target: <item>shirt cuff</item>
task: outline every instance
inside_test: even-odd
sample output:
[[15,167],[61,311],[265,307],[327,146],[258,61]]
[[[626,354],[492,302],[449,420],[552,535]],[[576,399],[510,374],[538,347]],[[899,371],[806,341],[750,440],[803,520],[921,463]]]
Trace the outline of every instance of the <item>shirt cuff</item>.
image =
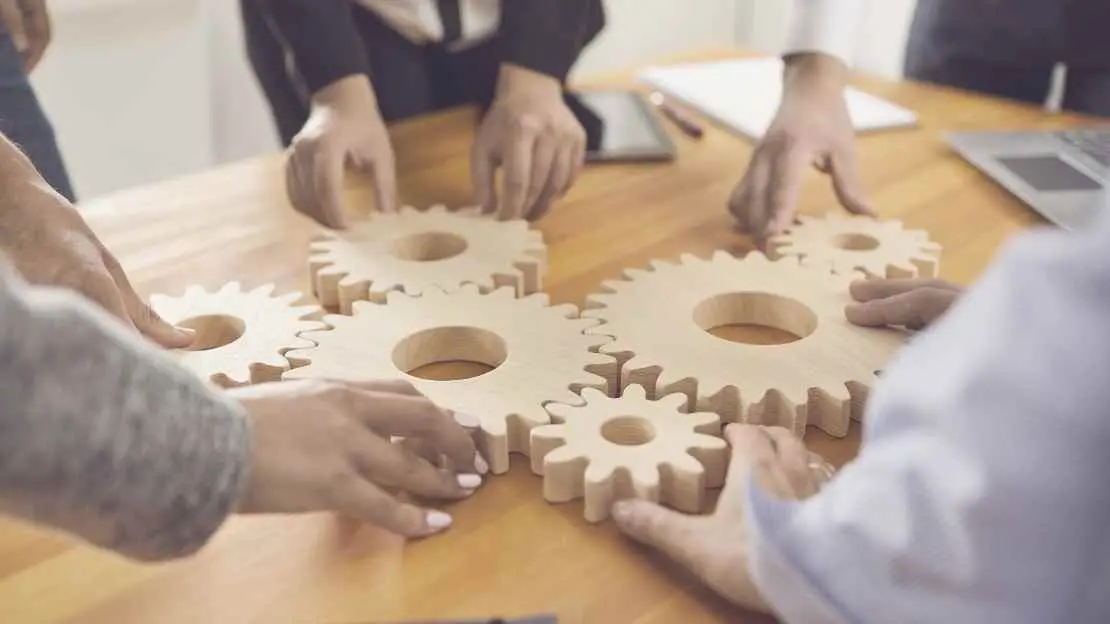
[[797,501],[778,500],[767,497],[750,474],[747,483],[748,500],[745,508],[749,553],[748,567],[751,578],[764,600],[781,620],[787,622],[806,622],[812,624],[839,624],[845,621],[829,599],[824,596],[816,584],[806,577],[803,567],[792,559],[788,538],[794,518],[804,503]]
[[788,28],[786,41],[783,52],[784,56],[797,53],[814,52],[823,53],[841,60],[848,66],[852,65],[857,42],[856,35],[863,17],[867,0],[796,0]]

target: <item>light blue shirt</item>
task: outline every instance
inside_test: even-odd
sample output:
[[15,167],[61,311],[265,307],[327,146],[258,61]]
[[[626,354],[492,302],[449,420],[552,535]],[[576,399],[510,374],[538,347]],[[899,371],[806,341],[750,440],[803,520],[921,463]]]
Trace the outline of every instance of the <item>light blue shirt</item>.
[[754,580],[770,605],[789,623],[862,622],[897,624],[917,622],[1007,624],[1073,624],[1110,622],[1110,218],[1108,214],[1091,231],[1075,235],[1046,230],[1023,234],[1007,246],[981,280],[936,325],[922,333],[897,356],[874,391],[866,413],[861,454],[816,496],[801,502],[778,501],[751,487],[748,508]]

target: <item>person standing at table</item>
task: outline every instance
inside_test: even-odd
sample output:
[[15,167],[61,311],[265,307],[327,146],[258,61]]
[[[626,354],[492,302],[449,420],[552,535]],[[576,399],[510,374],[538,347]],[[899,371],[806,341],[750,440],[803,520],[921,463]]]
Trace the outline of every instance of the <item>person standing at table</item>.
[[[585,131],[563,100],[563,83],[581,52],[605,26],[601,0],[240,0],[250,63],[270,106],[283,144],[290,148],[286,172],[287,191],[293,207],[330,227],[343,228],[347,221],[341,192],[344,169],[349,166],[372,174],[377,210],[392,211],[397,208],[394,155],[385,124],[461,104],[476,103],[485,111],[471,154],[471,178],[479,205],[502,218],[539,218],[572,186],[585,161]],[[503,177],[499,190],[494,183],[498,167]]]
[[[1039,105],[1049,96],[1055,64],[1062,63],[1067,69],[1063,109],[1110,118],[1110,3],[1103,0],[917,0],[905,55],[905,77]],[[868,0],[797,0],[785,48],[784,92],[776,115],[727,202],[740,227],[760,244],[768,237],[782,231],[791,221],[803,177],[810,165],[829,175],[839,203],[851,213],[873,214],[860,181],[852,128],[845,105],[844,86]]]

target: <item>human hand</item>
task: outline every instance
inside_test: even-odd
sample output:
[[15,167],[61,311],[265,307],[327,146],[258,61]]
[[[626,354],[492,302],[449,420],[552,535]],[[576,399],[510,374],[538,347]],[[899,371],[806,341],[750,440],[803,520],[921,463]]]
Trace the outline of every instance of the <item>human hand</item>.
[[[481,483],[480,475],[489,470],[466,429],[405,381],[379,381],[356,383],[315,380],[297,380],[242,387],[228,391],[246,408],[251,424],[251,461],[249,483],[238,505],[239,513],[295,513],[332,510],[351,515],[407,537],[423,537],[446,529],[452,521],[448,514],[399,501],[391,491],[435,499],[461,499],[470,495]],[[462,469],[461,474],[441,469],[409,450],[409,446],[391,443],[391,435],[417,441]]]
[[388,133],[378,110],[375,96],[366,76],[358,75],[341,79],[313,94],[310,116],[302,129],[292,140],[286,164],[286,188],[291,203],[296,210],[329,227],[341,229],[347,226],[347,211],[343,196],[343,176],[347,165],[373,175],[377,210],[393,213],[397,207],[397,197],[394,154]]
[[921,329],[929,325],[946,312],[951,305],[961,296],[965,288],[940,279],[902,278],[898,279],[880,279],[855,281],[850,286],[850,295],[857,301],[846,306],[845,313],[848,320],[853,324],[870,327],[901,326],[914,330]]
[[193,340],[193,332],[172,327],[157,315],[136,293],[120,263],[104,246],[74,207],[43,180],[26,157],[6,139],[0,137],[0,250],[28,283],[69,289],[79,293],[142,334],[168,349],[188,346]]
[[761,249],[769,237],[780,233],[793,222],[796,203],[807,168],[812,165],[822,172],[831,175],[835,193],[842,206],[852,213],[874,216],[865,198],[859,176],[855,150],[854,129],[848,113],[843,93],[847,70],[839,60],[820,54],[805,54],[787,61],[782,99],[775,117],[755,150],[745,173],[730,195],[728,206],[740,230],[751,236]]
[[[471,154],[471,175],[477,202],[488,213],[495,213],[501,219],[538,219],[546,213],[552,201],[563,196],[579,175],[585,160],[585,131],[563,100],[562,85],[555,79],[529,70],[506,64],[501,67],[497,94],[479,129]],[[499,198],[495,189],[495,170],[499,165],[502,170],[502,190]]]
[[765,494],[782,499],[803,499],[813,495],[832,476],[833,468],[816,455],[808,452],[800,440],[784,428],[734,424],[725,428],[725,436],[731,447],[731,457],[725,484],[713,515],[686,515],[644,500],[626,500],[615,503],[612,515],[619,529],[637,541],[660,551],[687,570],[720,595],[739,607],[766,612],[771,612],[752,581],[748,566],[749,546],[744,514],[749,474]]
[[24,71],[29,75],[40,61],[51,40],[52,34],[51,20],[44,0],[0,0],[0,22],[7,31],[22,59]]

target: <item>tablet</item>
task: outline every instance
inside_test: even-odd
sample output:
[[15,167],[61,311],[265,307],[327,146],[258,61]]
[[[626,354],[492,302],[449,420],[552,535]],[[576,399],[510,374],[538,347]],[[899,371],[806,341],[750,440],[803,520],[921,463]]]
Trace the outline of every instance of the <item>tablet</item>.
[[673,160],[676,154],[675,146],[663,128],[658,117],[643,97],[633,91],[615,90],[599,90],[564,94],[565,101],[586,131],[587,141],[586,161],[591,162],[620,161],[662,161]]

